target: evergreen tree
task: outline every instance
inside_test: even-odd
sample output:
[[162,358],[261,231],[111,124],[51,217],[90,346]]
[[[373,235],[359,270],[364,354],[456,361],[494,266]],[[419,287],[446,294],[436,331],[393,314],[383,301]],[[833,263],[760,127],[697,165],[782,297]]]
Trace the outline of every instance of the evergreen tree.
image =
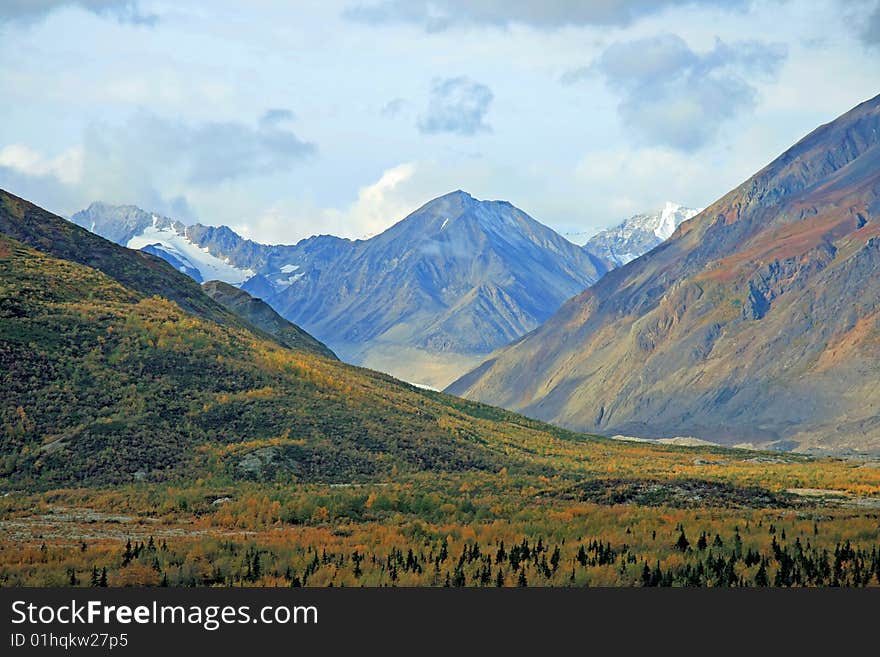
[[708,547],[708,543],[706,533],[702,531],[698,539],[697,545],[697,549],[702,552]]
[[679,538],[676,542],[675,546],[678,550],[682,552],[686,552],[690,544],[686,537],[684,529],[682,528]]
[[251,574],[253,581],[259,580],[261,576],[261,567],[259,555],[259,552],[255,552],[253,559],[253,564],[251,570]]
[[652,586],[652,572],[646,560],[643,567],[641,576],[641,580],[642,586],[647,587]]

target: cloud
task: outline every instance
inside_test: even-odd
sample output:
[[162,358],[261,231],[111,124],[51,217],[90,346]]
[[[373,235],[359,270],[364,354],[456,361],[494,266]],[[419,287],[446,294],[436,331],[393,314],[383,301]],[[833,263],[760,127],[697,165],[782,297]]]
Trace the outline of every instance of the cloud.
[[677,35],[665,34],[653,37],[612,44],[589,66],[567,72],[562,78],[562,83],[571,84],[596,76],[604,79],[607,85],[620,96],[618,113],[624,125],[637,142],[648,146],[663,145],[684,151],[694,151],[710,142],[724,122],[755,106],[757,99],[757,90],[752,80],[773,80],[788,55],[785,45],[746,41],[728,44],[717,38],[713,49],[703,53],[695,52]]
[[65,184],[74,184],[80,181],[82,175],[83,161],[83,152],[81,148],[72,148],[53,158],[48,157],[41,153],[23,144],[11,144],[0,149],[0,167],[5,167],[25,176],[38,177],[53,177]]
[[878,2],[874,8],[872,13],[867,17],[860,33],[861,40],[868,46],[880,46],[880,2]]
[[291,122],[296,119],[294,112],[285,108],[274,108],[266,111],[260,119],[260,126],[264,128],[273,128],[283,123]]
[[350,224],[356,225],[363,234],[371,235],[382,231],[392,223],[410,213],[414,208],[409,202],[401,199],[398,193],[402,185],[411,179],[416,172],[416,165],[412,163],[404,163],[385,171],[376,183],[360,188],[356,202],[345,211]]
[[240,122],[187,122],[140,112],[123,125],[92,124],[86,131],[82,145],[50,157],[24,144],[10,144],[0,149],[0,184],[56,212],[70,213],[95,200],[117,203],[130,203],[184,220],[196,219],[191,201],[218,195],[235,195],[233,183],[252,184],[255,177],[285,173],[317,151],[315,145],[301,140],[292,132],[281,125],[292,116],[290,110],[267,111],[255,126]]
[[473,81],[466,77],[455,77],[443,79],[435,79],[432,84],[427,112],[421,116],[418,123],[419,131],[426,134],[449,133],[464,136],[472,136],[481,132],[490,132],[491,128],[484,120],[494,96],[488,86]]
[[578,163],[573,177],[579,187],[602,191],[590,198],[590,214],[591,228],[609,227],[635,214],[660,208],[668,200],[694,207],[704,205],[723,193],[732,182],[730,172],[716,168],[711,160],[707,162],[677,151],[656,147],[634,149],[624,147],[590,152]]
[[382,108],[380,114],[385,117],[393,118],[401,114],[409,103],[404,98],[394,98],[386,103]]
[[378,234],[414,210],[422,196],[412,185],[417,169],[416,163],[402,163],[384,171],[376,182],[360,188],[356,199],[347,206],[339,208],[317,207],[295,202],[277,202],[246,221],[230,226],[240,234],[264,243],[289,244],[318,233],[358,239]]
[[75,188],[60,181],[57,176],[51,173],[25,173],[21,169],[0,164],[0,188],[33,202],[51,211],[58,213],[69,213],[85,206],[89,202]]
[[422,25],[427,31],[439,31],[460,25],[472,25],[506,27],[512,24],[522,24],[541,29],[551,29],[569,26],[625,26],[642,17],[660,12],[670,7],[701,5],[720,8],[741,8],[747,6],[746,0],[603,0],[599,2],[586,2],[582,0],[546,0],[539,2],[527,0],[381,0],[377,2],[353,4],[344,10],[343,16],[354,21],[370,24],[397,23],[410,23]]
[[68,7],[83,9],[99,16],[112,17],[122,23],[127,23],[143,25],[154,25],[158,20],[157,15],[141,13],[138,0],[4,0],[0,5],[0,24],[14,21],[28,23],[36,22],[43,19],[55,10]]
[[149,179],[161,172],[193,185],[203,187],[250,176],[286,171],[317,151],[314,144],[300,140],[294,133],[279,126],[279,116],[276,111],[267,113],[256,127],[240,122],[217,122],[189,123],[145,113],[138,114],[123,127],[93,126],[86,137],[86,175],[100,173],[112,167],[128,177],[144,175]]

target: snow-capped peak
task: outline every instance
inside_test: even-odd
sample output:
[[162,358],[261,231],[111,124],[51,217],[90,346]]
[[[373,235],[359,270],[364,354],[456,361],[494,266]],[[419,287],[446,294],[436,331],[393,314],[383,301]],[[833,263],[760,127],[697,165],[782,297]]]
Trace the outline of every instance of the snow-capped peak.
[[253,270],[238,268],[230,264],[228,258],[221,258],[211,254],[207,247],[200,247],[188,238],[186,228],[180,225],[176,227],[169,222],[163,222],[155,213],[152,217],[152,225],[130,239],[126,244],[127,248],[140,249],[149,246],[161,246],[164,251],[174,256],[179,262],[200,272],[203,280],[220,280],[238,286],[256,274]]
[[699,210],[685,208],[679,204],[667,201],[660,213],[658,223],[654,230],[654,234],[659,238],[664,241],[672,235],[679,224],[683,221],[690,218],[699,212]]
[[584,246],[587,250],[619,266],[624,264],[646,253],[662,242],[670,238],[680,224],[698,214],[702,209],[689,208],[675,202],[666,202],[662,208],[655,212],[639,214],[633,216],[614,227],[600,232],[587,240]]

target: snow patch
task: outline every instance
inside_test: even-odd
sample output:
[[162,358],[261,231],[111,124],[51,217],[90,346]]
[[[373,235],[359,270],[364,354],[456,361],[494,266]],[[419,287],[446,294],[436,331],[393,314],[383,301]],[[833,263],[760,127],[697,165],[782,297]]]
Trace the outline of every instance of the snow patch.
[[599,232],[597,231],[588,231],[586,232],[571,232],[563,233],[562,235],[565,239],[574,244],[580,246],[584,246],[593,237]]
[[668,239],[674,232],[678,225],[699,213],[703,209],[696,209],[686,208],[677,203],[667,202],[660,213],[658,222],[654,230],[654,234],[662,241]]
[[286,277],[288,278],[280,277],[275,279],[271,282],[278,288],[281,289],[285,289],[289,287],[295,283],[302,278],[306,274],[300,273],[292,276]]
[[147,228],[140,234],[130,239],[126,246],[132,249],[141,249],[147,246],[158,244],[188,266],[198,270],[203,280],[218,280],[238,286],[256,274],[253,270],[237,268],[225,260],[212,255],[206,247],[200,247],[188,239],[185,234],[180,234],[172,226],[159,227],[159,216],[152,215],[153,225]]

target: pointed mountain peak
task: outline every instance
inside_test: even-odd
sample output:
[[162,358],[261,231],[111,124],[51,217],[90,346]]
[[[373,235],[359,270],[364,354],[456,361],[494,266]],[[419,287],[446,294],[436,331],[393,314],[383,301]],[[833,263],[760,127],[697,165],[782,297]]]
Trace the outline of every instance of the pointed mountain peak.
[[435,208],[458,207],[468,207],[482,202],[463,190],[458,189],[432,199],[423,205],[417,212],[421,210],[430,210]]
[[472,231],[484,232],[533,233],[539,223],[507,201],[495,200],[481,200],[462,190],[458,189],[432,199],[374,239],[400,238],[404,233],[410,233],[410,238],[415,241],[432,239],[442,232],[468,225]]
[[434,200],[446,199],[444,198],[453,199],[465,200],[474,201],[478,201],[472,195],[465,191],[461,189],[457,189],[439,197]]

